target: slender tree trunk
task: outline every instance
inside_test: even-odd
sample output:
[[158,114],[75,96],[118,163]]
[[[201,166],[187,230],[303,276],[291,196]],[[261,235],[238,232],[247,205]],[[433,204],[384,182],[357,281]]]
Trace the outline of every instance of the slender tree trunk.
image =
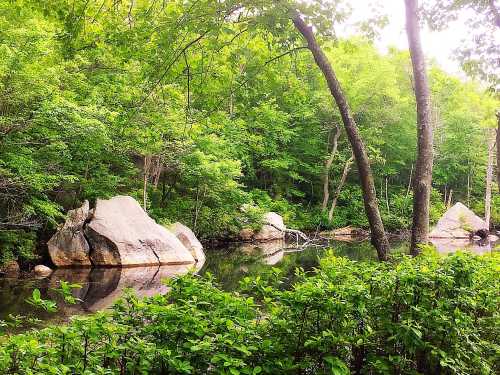
[[379,260],[387,260],[389,248],[389,243],[385,233],[384,227],[379,210],[373,177],[367,153],[356,124],[340,84],[329,61],[317,42],[312,29],[302,19],[297,12],[293,17],[293,22],[298,31],[303,35],[314,58],[316,63],[321,70],[326,80],[331,93],[335,100],[341,115],[345,129],[353,151],[358,169],[363,195],[365,209],[371,229],[371,237],[372,243],[377,251]]
[[323,193],[322,212],[326,211],[329,199],[330,184],[329,181],[330,172],[335,156],[337,152],[338,144],[338,140],[341,134],[340,127],[336,125],[335,135],[334,133],[332,148],[329,157],[325,162],[324,172],[323,177]]
[[446,204],[446,208],[448,209],[450,208],[452,203],[453,189],[451,189],[449,190],[448,199]]
[[428,242],[430,196],[432,180],[433,154],[433,132],[431,118],[430,92],[427,77],[425,61],[420,38],[418,7],[418,0],[405,0],[406,8],[406,24],[408,40],[412,63],[415,86],[415,93],[417,105],[417,119],[418,127],[417,131],[418,139],[418,153],[416,162],[414,183],[413,220],[411,246],[410,250],[412,255],[416,255],[420,252],[418,245],[424,243]]
[[495,140],[492,135],[488,134],[488,160],[486,177],[485,206],[485,220],[488,229],[490,228],[491,208],[492,179],[493,175],[493,164],[494,144]]
[[353,162],[354,157],[352,155],[351,158],[347,160],[344,166],[343,172],[333,198],[332,201],[328,215],[328,222],[331,223],[333,219],[333,214],[336,207],[337,202],[342,189],[345,183]]
[[144,160],[143,173],[143,207],[144,211],[147,211],[147,188],[152,159],[152,157],[147,155],[145,155],[143,159]]
[[388,177],[386,177],[385,180],[385,197],[387,213],[389,214],[390,212],[390,208],[388,194]]
[[500,111],[499,109],[496,113],[497,119],[497,124],[496,137],[497,165],[497,182],[500,193]]
[[408,184],[408,185],[406,193],[406,198],[408,198],[411,190],[412,183],[413,171],[414,166],[412,163],[410,173]]

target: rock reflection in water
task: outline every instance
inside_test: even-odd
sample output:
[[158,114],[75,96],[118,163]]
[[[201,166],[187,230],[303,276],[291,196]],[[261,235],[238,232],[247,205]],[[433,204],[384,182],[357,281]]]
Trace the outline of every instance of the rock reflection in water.
[[61,280],[75,284],[79,284],[83,287],[79,289],[74,289],[73,295],[82,301],[79,305],[64,307],[65,313],[70,314],[75,313],[79,310],[83,310],[83,312],[93,312],[109,308],[123,293],[125,289],[132,289],[140,298],[166,293],[168,289],[164,284],[163,280],[187,273],[192,269],[192,265],[166,265],[168,266],[153,267],[113,268],[57,269],[50,278],[50,285],[55,288]]
[[263,242],[257,243],[242,243],[240,248],[241,252],[249,255],[258,254],[262,256],[261,260],[263,264],[270,265],[274,265],[283,260],[284,255],[284,251],[288,245],[282,240],[274,240],[272,241]]
[[480,255],[486,254],[492,252],[499,243],[498,241],[491,241],[488,239],[477,241],[471,241],[467,239],[461,239],[455,238],[451,239],[441,238],[434,238],[430,240],[434,246],[435,246],[439,253],[443,254],[447,254],[455,252],[460,249],[461,250],[466,250],[474,253]]

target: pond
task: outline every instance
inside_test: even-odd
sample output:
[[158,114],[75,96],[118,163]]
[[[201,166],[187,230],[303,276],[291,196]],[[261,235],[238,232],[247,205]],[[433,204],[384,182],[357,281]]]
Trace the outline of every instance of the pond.
[[[65,321],[71,316],[79,314],[87,314],[108,308],[118,299],[127,288],[133,289],[137,295],[144,297],[167,292],[167,288],[161,280],[189,272],[189,266],[162,266],[158,267],[113,268],[85,268],[57,269],[49,278],[35,279],[31,277],[11,278],[0,278],[0,320],[7,318],[10,314],[36,317],[44,323],[55,323]],[[280,268],[288,280],[292,280],[295,269],[301,266],[307,273],[319,265],[319,260],[330,248],[334,254],[356,260],[376,260],[376,252],[368,241],[331,241],[325,246],[309,246],[298,251],[293,244],[287,244],[279,241],[258,244],[244,243],[227,245],[223,247],[206,250],[207,260],[198,272],[202,275],[209,273],[215,277],[221,288],[234,291],[241,279],[247,276],[254,276],[264,272],[272,267]],[[472,244],[467,241],[454,240],[435,243],[441,253],[451,252],[459,248],[465,248],[476,253],[486,253],[494,250],[496,243]],[[54,290],[59,284],[60,279],[81,285],[81,289],[74,289],[74,295],[82,301],[74,305],[62,304],[58,295]],[[34,288],[38,288],[43,298],[53,299],[60,303],[57,313],[48,313],[35,308],[26,302],[31,295]],[[406,252],[409,244],[404,241],[393,241],[392,246],[394,252]]]

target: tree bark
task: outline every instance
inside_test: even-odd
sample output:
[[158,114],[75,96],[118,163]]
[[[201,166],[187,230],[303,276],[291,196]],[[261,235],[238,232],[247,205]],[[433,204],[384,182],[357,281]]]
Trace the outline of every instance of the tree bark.
[[413,209],[413,219],[411,245],[410,251],[413,256],[419,254],[419,244],[428,243],[430,198],[432,179],[433,157],[433,132],[431,118],[431,109],[430,92],[427,77],[425,61],[420,38],[418,7],[418,0],[405,0],[406,8],[406,27],[415,84],[415,94],[417,106],[417,122],[418,150],[413,188],[414,192]]
[[487,225],[488,231],[490,227],[491,209],[491,202],[492,186],[493,168],[493,164],[494,144],[495,140],[492,135],[492,134],[488,132],[488,160],[486,178],[485,201],[485,221]]
[[329,181],[330,172],[333,161],[337,152],[338,145],[338,141],[341,133],[340,128],[337,124],[335,132],[333,139],[333,143],[331,151],[329,156],[325,163],[323,178],[323,193],[322,212],[326,211],[329,199],[330,184]]
[[337,105],[341,115],[345,129],[353,151],[358,169],[363,195],[365,209],[371,229],[371,237],[372,243],[377,251],[379,260],[387,260],[389,248],[389,244],[379,210],[374,181],[367,153],[347,101],[340,84],[329,61],[317,42],[312,29],[302,19],[298,13],[293,14],[293,22],[298,31],[303,35],[314,58],[316,63],[322,72],[326,80],[331,93]]
[[340,180],[334,195],[328,215],[328,222],[331,223],[333,219],[333,214],[337,204],[338,198],[347,178],[349,172],[354,158],[352,155],[351,158],[347,160],[344,166],[343,172]]
[[497,175],[496,173],[498,187],[500,192],[500,111],[499,109],[496,113],[497,119],[496,141],[496,150],[497,156],[496,154],[497,160]]

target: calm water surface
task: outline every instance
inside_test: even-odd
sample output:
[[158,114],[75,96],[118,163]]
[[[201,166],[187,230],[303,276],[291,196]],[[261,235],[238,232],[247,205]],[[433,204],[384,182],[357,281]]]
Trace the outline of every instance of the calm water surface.
[[[44,322],[53,322],[66,321],[71,315],[92,313],[110,307],[122,294],[125,289],[132,288],[139,296],[144,297],[167,292],[166,286],[162,283],[163,279],[190,272],[188,266],[163,266],[157,267],[74,269],[57,269],[49,278],[35,279],[31,277],[17,278],[0,278],[0,320],[7,318],[10,314],[36,317]],[[219,248],[206,250],[207,260],[197,272],[202,275],[208,273],[214,275],[220,286],[226,290],[234,290],[243,277],[257,275],[273,267],[279,267],[292,281],[295,268],[301,267],[306,271],[311,271],[319,265],[319,259],[328,251],[326,247],[309,247],[297,252],[292,245],[279,241],[259,244],[234,244]],[[25,301],[31,295],[34,288],[40,289],[42,297],[60,301],[59,297],[53,289],[57,288],[60,280],[79,284],[83,287],[74,290],[74,295],[82,301],[75,305],[60,303],[57,313],[48,313],[32,307]],[[376,260],[376,253],[368,241],[355,241],[347,242],[331,241],[329,246],[336,255],[346,256],[354,260]],[[489,253],[496,244],[490,243],[481,246],[458,240],[451,242],[441,242],[436,244],[441,253],[451,252],[459,248],[466,248],[476,253]],[[392,244],[395,252],[406,252],[408,243],[399,241]]]

